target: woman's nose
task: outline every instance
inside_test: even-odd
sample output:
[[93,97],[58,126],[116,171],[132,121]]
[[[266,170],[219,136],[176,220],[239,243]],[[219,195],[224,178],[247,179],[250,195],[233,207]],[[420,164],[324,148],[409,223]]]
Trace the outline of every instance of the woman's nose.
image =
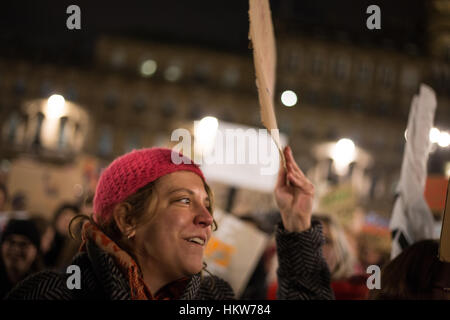
[[208,209],[202,204],[200,205],[199,205],[197,211],[198,209],[194,222],[197,226],[197,224],[207,227],[213,224],[213,219],[212,215]]

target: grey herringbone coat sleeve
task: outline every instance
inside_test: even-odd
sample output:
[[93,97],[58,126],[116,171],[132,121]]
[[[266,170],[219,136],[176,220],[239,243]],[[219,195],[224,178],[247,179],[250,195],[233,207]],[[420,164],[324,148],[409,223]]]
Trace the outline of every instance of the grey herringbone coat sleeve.
[[314,299],[334,299],[334,295],[330,285],[330,272],[326,263],[322,255],[322,247],[324,240],[322,233],[322,225],[317,221],[313,221],[310,229],[303,232],[287,232],[281,223],[277,226],[276,236],[279,265],[277,272],[278,278],[278,284],[277,299],[301,299],[305,300]]

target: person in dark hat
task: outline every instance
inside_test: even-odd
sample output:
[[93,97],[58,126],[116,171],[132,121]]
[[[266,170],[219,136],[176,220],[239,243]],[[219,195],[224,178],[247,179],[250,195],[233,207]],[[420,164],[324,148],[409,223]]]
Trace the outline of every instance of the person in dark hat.
[[0,212],[2,212],[6,211],[6,205],[8,201],[8,190],[5,184],[0,183]]
[[7,293],[18,283],[29,275],[42,270],[42,264],[40,260],[40,236],[36,225],[31,220],[24,220],[12,219],[6,225],[1,237],[0,272],[0,299],[4,298]]

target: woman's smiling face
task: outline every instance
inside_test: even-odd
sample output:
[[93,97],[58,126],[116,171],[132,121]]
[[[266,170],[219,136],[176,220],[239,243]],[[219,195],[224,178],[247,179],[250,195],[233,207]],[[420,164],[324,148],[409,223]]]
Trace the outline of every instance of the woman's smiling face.
[[137,256],[141,265],[145,263],[145,268],[155,271],[164,276],[164,278],[173,280],[200,272],[203,267],[203,256],[206,245],[211,235],[211,229],[213,218],[209,210],[210,202],[203,180],[195,173],[188,171],[178,171],[159,178],[155,185],[154,191],[158,199],[157,206],[152,219],[136,227],[134,241]]

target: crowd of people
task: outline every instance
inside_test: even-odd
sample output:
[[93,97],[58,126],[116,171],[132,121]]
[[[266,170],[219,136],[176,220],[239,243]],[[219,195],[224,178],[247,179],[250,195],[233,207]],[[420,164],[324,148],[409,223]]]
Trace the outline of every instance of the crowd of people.
[[[388,248],[378,243],[391,239],[389,233],[382,235],[364,230],[348,230],[332,215],[312,212],[313,187],[297,166],[290,151],[286,148],[287,170],[281,167],[275,192],[279,212],[271,214],[272,230],[263,230],[272,236],[241,297],[235,297],[232,289],[226,281],[212,275],[204,277],[203,251],[215,225],[213,213],[213,195],[199,167],[194,164],[175,165],[171,162],[169,149],[151,148],[131,152],[117,159],[103,172],[98,184],[95,199],[92,195],[83,204],[63,203],[55,210],[51,220],[26,208],[24,195],[12,205],[6,186],[0,184],[0,297],[11,299],[46,299],[50,297],[64,299],[93,298],[101,291],[104,299],[340,299],[352,300],[373,299],[450,299],[450,264],[438,260],[438,242],[430,239],[417,242],[406,249],[394,259],[390,261]],[[46,283],[64,283],[65,268],[73,263],[85,267],[90,282],[84,282],[82,293],[74,293],[61,285],[49,293]],[[373,290],[368,289],[366,268],[370,265],[378,265],[381,269],[381,288]],[[79,217],[82,223],[71,225]],[[73,228],[80,237],[72,237]],[[36,287],[37,280],[44,285]],[[99,272],[105,276],[99,278]]]
[[86,198],[86,207],[76,203],[63,202],[56,209],[50,219],[45,215],[35,212],[26,206],[26,195],[20,193],[20,207],[16,206],[17,202],[9,201],[8,189],[4,184],[0,184],[0,244],[1,248],[0,261],[0,297],[3,298],[16,285],[30,275],[46,269],[63,270],[69,265],[74,255],[78,252],[80,241],[70,236],[69,227],[70,222],[76,215],[88,213],[84,210],[92,201],[92,197]]

